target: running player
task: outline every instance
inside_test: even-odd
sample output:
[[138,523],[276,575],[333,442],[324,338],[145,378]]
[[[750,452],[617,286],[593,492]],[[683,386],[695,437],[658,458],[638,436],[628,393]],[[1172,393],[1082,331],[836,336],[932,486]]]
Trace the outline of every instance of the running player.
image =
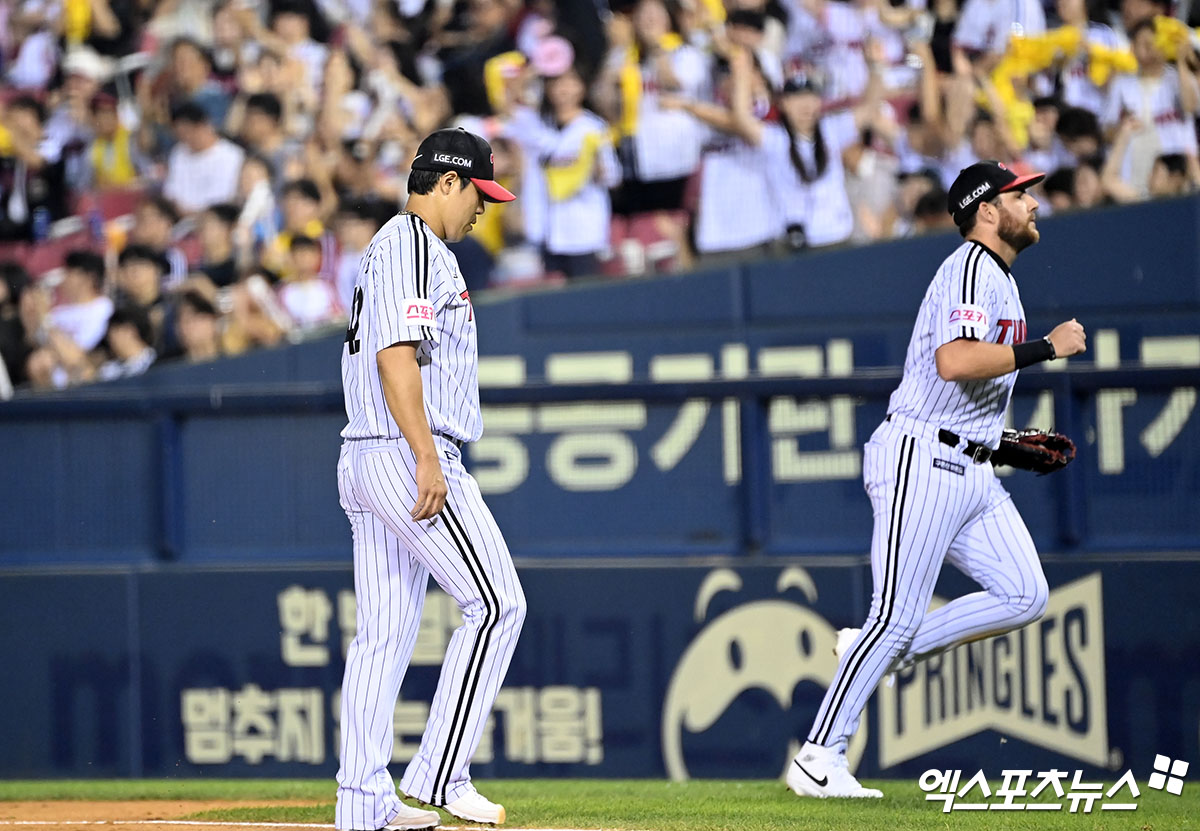
[[341,703],[341,751],[336,818],[337,829],[428,828],[438,824],[438,814],[402,804],[387,768],[393,748],[393,709],[415,644],[429,574],[458,604],[465,620],[451,638],[421,745],[400,782],[403,794],[472,822],[503,824],[506,810],[478,794],[467,771],[512,656],[525,614],[525,599],[507,547],[474,479],[462,466],[462,446],[483,434],[478,397],[476,328],[471,303],[457,260],[444,243],[464,238],[486,202],[512,201],[513,195],[493,180],[493,159],[488,142],[462,130],[439,130],[420,143],[409,181],[408,207],[379,230],[362,256],[342,358],[343,383],[348,421],[338,467],[340,501],[352,525],[358,629],[347,656]]
[[[1024,191],[1044,177],[1042,173],[1019,177],[998,162],[984,160],[962,170],[950,189],[949,210],[965,241],[938,269],[920,307],[899,387],[891,396],[888,415],[864,448],[864,481],[874,509],[875,523],[872,546],[873,597],[867,621],[847,647],[806,741],[787,772],[788,785],[797,795],[823,797],[880,797],[882,792],[861,786],[849,770],[844,751],[869,697],[882,677],[900,660],[917,660],[958,644],[1006,632],[1037,620],[1045,610],[1049,593],[1036,550],[1021,517],[987,461],[999,443],[1017,370],[1035,363],[1082,353],[1087,345],[1083,328],[1075,319],[1061,323],[1044,338],[1025,342],[1025,316],[1010,268],[1018,253],[1039,240],[1035,199]],[[961,597],[926,615],[944,558],[978,582],[985,590]]]

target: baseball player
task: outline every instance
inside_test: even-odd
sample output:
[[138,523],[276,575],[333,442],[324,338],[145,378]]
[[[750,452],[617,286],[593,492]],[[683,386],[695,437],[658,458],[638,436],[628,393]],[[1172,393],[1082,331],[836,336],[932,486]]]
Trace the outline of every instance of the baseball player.
[[[797,795],[821,797],[881,797],[881,791],[863,787],[849,771],[844,750],[873,689],[899,660],[917,660],[963,642],[993,636],[1034,622],[1045,612],[1048,586],[1028,531],[988,460],[999,443],[1017,370],[1035,363],[1084,352],[1085,329],[1074,319],[1059,324],[1045,337],[1027,342],[1025,318],[1011,266],[1018,253],[1038,240],[1035,199],[1025,191],[1045,175],[1018,176],[997,161],[981,161],[962,170],[949,191],[949,212],[966,241],[941,264],[922,301],[906,357],[902,380],[890,399],[888,416],[864,447],[864,482],[876,516],[871,551],[874,595],[862,630],[847,630],[840,663],[804,745],[789,767],[786,782]],[[927,614],[942,560],[948,560],[984,587]]]
[[478,397],[476,328],[472,306],[457,261],[444,242],[463,239],[488,202],[512,201],[513,195],[493,180],[493,160],[488,142],[463,130],[439,130],[420,143],[409,180],[407,208],[380,229],[362,256],[342,358],[342,375],[348,422],[337,470],[341,504],[352,525],[358,629],[347,656],[341,703],[341,750],[336,817],[337,829],[428,828],[438,824],[438,814],[402,804],[388,770],[393,744],[393,709],[415,644],[429,574],[458,604],[465,620],[451,638],[423,738],[399,785],[403,794],[472,822],[503,824],[506,810],[482,797],[470,782],[469,766],[509,663],[526,613],[525,599],[507,547],[474,479],[462,464],[462,446],[483,434]]

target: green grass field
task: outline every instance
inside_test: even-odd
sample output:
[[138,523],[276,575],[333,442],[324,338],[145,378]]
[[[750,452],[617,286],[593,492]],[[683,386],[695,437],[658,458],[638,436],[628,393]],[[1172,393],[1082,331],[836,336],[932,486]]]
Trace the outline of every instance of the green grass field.
[[[507,805],[510,828],[640,829],[646,831],[764,831],[808,829],[815,831],[896,831],[973,828],[1088,831],[1115,829],[1134,831],[1200,831],[1200,784],[1188,782],[1181,797],[1147,789],[1142,782],[1137,811],[1068,813],[1065,799],[1062,811],[994,811],[941,813],[941,803],[927,802],[915,782],[888,780],[870,782],[886,792],[883,801],[822,801],[796,798],[778,781],[695,781],[678,784],[655,780],[504,780],[480,782],[484,794]],[[196,800],[312,801],[312,805],[233,809],[195,813],[189,819],[235,822],[286,822],[333,823],[333,781],[323,780],[290,780],[0,781],[0,801],[104,800],[125,801],[153,799]]]

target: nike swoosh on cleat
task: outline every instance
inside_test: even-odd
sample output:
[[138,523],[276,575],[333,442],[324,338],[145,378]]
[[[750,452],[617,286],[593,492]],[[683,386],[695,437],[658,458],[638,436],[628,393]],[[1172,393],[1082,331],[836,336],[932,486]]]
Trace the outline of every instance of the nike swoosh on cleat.
[[806,770],[799,762],[800,761],[794,759],[793,761],[799,769],[815,783],[821,787],[826,787],[828,783],[828,776],[818,779]]

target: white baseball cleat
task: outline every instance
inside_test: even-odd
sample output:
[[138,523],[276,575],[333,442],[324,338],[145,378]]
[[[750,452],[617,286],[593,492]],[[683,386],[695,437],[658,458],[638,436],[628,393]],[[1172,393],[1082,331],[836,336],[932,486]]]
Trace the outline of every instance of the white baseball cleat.
[[503,824],[507,816],[504,807],[488,800],[472,788],[455,800],[442,806],[444,810],[459,818],[474,822],[497,825]]
[[833,748],[827,748],[807,741],[789,767],[786,779],[788,787],[799,796],[821,798],[882,798],[882,792],[876,789],[863,787],[849,771],[847,759],[843,753]]
[[415,831],[435,828],[440,822],[440,817],[436,812],[412,807],[402,803],[398,812],[392,817],[384,828],[396,831]]

